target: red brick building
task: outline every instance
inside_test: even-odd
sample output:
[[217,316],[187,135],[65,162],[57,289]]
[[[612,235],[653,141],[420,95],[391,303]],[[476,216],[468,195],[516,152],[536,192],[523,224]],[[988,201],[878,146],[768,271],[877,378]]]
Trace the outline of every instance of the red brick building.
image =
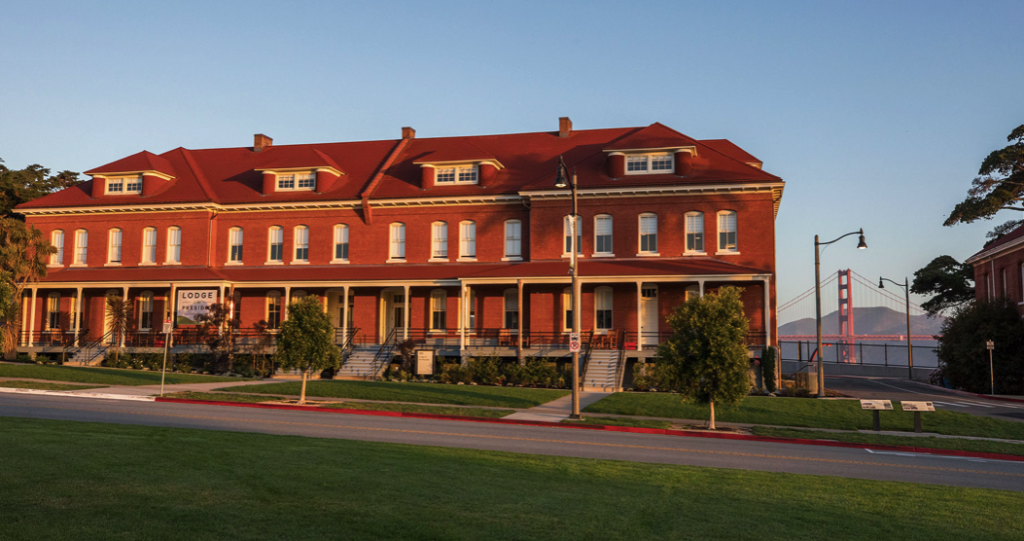
[[1018,228],[986,245],[982,250],[969,258],[965,263],[973,265],[976,297],[978,300],[991,299],[1001,296],[1005,296],[1016,302],[1019,311],[1024,317],[1024,226]]
[[566,117],[555,132],[417,139],[409,127],[395,140],[273,146],[271,138],[256,134],[253,147],[192,150],[178,148],[159,155],[142,152],[87,171],[93,180],[22,205],[18,209],[58,247],[46,278],[25,293],[23,349],[42,351],[59,337],[77,344],[102,340],[106,332],[104,296],[111,293],[131,299],[135,310],[126,346],[154,346],[175,291],[212,290],[234,309],[243,330],[262,320],[274,327],[287,317],[288,300],[305,295],[319,296],[338,327],[338,343],[380,344],[391,339],[413,339],[444,354],[491,352],[512,355],[564,353],[570,318],[570,191],[554,187],[559,156],[578,175],[582,331],[595,347],[622,350],[624,359],[649,353],[668,330],[665,315],[686,298],[726,285],[742,286],[753,346],[775,342],[775,220],[785,183],[761,169],[761,162],[728,140],[696,140],[658,123],[646,127],[574,130]]

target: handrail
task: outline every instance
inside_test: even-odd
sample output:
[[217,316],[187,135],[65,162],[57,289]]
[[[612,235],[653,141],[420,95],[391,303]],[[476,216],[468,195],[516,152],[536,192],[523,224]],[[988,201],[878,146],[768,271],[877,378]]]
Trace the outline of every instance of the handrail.
[[343,360],[349,355],[354,348],[355,344],[355,338],[360,330],[357,326],[356,328],[349,329],[347,337],[345,342],[340,349]]
[[582,378],[586,375],[586,368],[590,358],[593,347],[593,337],[594,331],[592,330],[585,333],[581,333],[581,340],[583,334],[587,334],[586,347],[581,360],[579,370],[579,377]]
[[624,375],[625,355],[625,347],[624,330],[618,330],[616,340],[617,340],[618,360],[616,366],[616,373],[615,377],[616,385],[616,389],[622,389],[622,380]]
[[400,327],[393,327],[385,339],[382,343],[375,356],[372,364],[373,370],[373,377],[378,379],[380,370],[384,367],[379,365],[379,363],[384,363],[386,359],[393,351],[395,342],[397,338],[397,332]]
[[93,341],[83,344],[73,351],[69,356],[69,358],[73,358],[78,355],[79,351],[85,350],[85,356],[91,360],[93,356],[92,351],[98,346],[102,346],[104,341],[111,336],[113,331],[107,331],[103,336]]

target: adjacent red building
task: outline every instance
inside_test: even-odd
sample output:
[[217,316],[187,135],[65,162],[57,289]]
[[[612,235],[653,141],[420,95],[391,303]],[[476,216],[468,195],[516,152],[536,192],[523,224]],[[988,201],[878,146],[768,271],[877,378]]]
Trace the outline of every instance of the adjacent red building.
[[554,186],[559,156],[577,174],[579,189],[579,262],[583,335],[593,348],[621,351],[620,360],[647,355],[667,332],[666,314],[685,299],[727,284],[742,287],[753,347],[775,342],[775,219],[785,184],[762,169],[760,161],[728,140],[696,140],[659,123],[644,127],[577,130],[563,117],[556,132],[417,139],[410,127],[396,140],[274,146],[270,137],[257,134],[251,147],[193,150],[179,148],[157,155],[145,151],[87,171],[93,180],[22,205],[17,208],[58,247],[46,278],[32,287],[24,299],[23,349],[41,351],[59,339],[79,345],[107,339],[104,296],[112,293],[131,299],[135,314],[125,345],[154,346],[176,291],[212,290],[233,308],[244,329],[264,320],[274,327],[287,317],[288,300],[305,295],[319,296],[337,327],[339,344],[360,343],[370,348],[405,338],[454,356],[495,351],[503,355],[564,354],[570,325],[570,190]]
[[1004,296],[1016,302],[1019,313],[1024,317],[1024,226],[1018,228],[989,243],[980,251],[969,258],[965,263],[973,265],[976,297],[979,301]]

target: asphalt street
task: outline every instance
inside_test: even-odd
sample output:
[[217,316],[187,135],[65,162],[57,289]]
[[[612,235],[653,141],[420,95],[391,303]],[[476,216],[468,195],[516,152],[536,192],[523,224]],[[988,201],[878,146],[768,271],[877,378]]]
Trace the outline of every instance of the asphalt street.
[[1024,422],[1024,403],[1019,403],[995,400],[974,396],[904,379],[887,378],[843,377],[826,377],[825,388],[835,390],[847,395],[863,399],[890,399],[894,404],[898,401],[932,401],[936,408],[1011,421]]
[[249,432],[517,452],[533,454],[755,470],[1024,491],[1024,462],[1017,462],[908,453],[746,441],[738,441],[484,423],[371,416],[236,407],[11,394],[0,396],[0,417],[20,417]]

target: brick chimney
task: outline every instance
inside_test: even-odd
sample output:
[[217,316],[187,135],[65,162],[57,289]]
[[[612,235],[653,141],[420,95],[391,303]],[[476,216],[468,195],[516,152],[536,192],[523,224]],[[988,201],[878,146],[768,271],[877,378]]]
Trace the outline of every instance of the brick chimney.
[[402,127],[402,139],[414,139],[416,133],[414,129],[410,127]]
[[254,134],[254,143],[253,148],[254,152],[261,152],[265,148],[272,146],[272,138],[263,134]]
[[559,117],[559,138],[567,138],[570,136],[572,129],[572,123],[569,117]]

